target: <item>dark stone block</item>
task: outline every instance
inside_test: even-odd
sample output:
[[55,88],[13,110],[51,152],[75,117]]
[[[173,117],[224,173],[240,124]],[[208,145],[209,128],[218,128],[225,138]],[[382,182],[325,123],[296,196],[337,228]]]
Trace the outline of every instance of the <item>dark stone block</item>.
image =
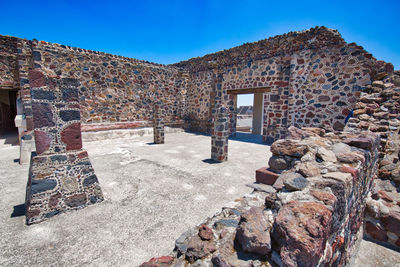
[[58,210],[54,211],[53,211],[46,214],[45,217],[48,218],[52,217],[60,213],[60,211]]
[[62,99],[67,102],[72,101],[79,101],[79,98],[78,89],[74,88],[63,88],[62,91]]
[[31,192],[31,194],[35,194],[43,192],[54,189],[56,187],[57,183],[57,181],[53,179],[38,180],[32,179]]
[[45,90],[37,89],[32,89],[31,92],[32,100],[54,100],[55,98],[54,92]]
[[87,199],[85,194],[77,194],[66,198],[64,202],[65,202],[66,205],[70,207],[77,207],[82,206],[86,204]]
[[53,118],[52,109],[50,104],[46,103],[32,103],[33,116],[34,124],[35,128],[50,127],[56,126],[55,125]]
[[32,54],[34,60],[37,61],[41,61],[42,60],[41,57],[41,53],[37,51],[33,51]]
[[80,120],[80,111],[78,110],[61,110],[59,113],[60,116],[62,120],[67,122],[68,121],[76,120]]
[[83,184],[86,187],[90,185],[98,182],[97,176],[94,174],[92,174],[92,175],[84,179]]
[[55,156],[51,156],[50,158],[53,162],[58,161],[58,162],[62,162],[67,160],[67,156],[63,155],[53,155]]

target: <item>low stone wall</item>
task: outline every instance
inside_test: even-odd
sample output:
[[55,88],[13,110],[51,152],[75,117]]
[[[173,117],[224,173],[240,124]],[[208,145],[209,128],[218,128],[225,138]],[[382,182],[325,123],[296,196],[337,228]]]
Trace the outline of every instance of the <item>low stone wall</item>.
[[374,181],[374,187],[367,200],[367,207],[365,221],[365,233],[367,237],[388,245],[400,247],[400,197],[398,193],[400,190],[400,164],[399,160],[400,156],[400,72],[394,72],[388,65],[381,62],[381,70],[376,74],[374,82],[362,94],[354,112],[354,118],[350,119],[347,128],[355,132],[365,130],[374,132],[381,137],[381,143],[379,149],[380,154],[378,175],[378,179]]
[[302,130],[291,127],[289,139],[276,141],[270,148],[274,156],[270,161],[270,170],[275,179],[271,186],[257,183],[250,185],[256,190],[235,201],[234,205],[222,209],[222,211],[195,228],[189,230],[177,239],[175,249],[170,255],[152,259],[141,266],[237,266],[257,266],[275,264],[282,266],[345,266],[357,250],[357,246],[362,237],[362,224],[365,201],[377,172],[379,136],[369,132],[353,134],[348,132],[335,134],[331,133],[325,134],[324,130],[315,128]]

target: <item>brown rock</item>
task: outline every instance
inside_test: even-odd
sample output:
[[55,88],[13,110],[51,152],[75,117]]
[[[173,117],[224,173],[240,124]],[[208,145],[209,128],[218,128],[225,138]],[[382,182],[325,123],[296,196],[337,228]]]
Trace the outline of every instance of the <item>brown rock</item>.
[[374,239],[380,241],[386,242],[388,239],[388,237],[385,231],[379,226],[368,221],[366,223],[366,232]]
[[308,177],[313,177],[319,175],[321,170],[320,169],[318,165],[314,162],[303,162],[299,164],[299,171],[303,176]]
[[271,225],[265,216],[262,208],[256,207],[252,207],[251,209],[241,215],[240,222],[236,234],[236,240],[241,246],[243,251],[245,252],[258,254],[263,256],[267,256],[271,251],[271,242],[270,235]]
[[198,234],[201,239],[204,240],[213,240],[213,238],[214,238],[212,229],[207,226],[204,224],[200,226]]
[[289,139],[284,139],[286,140],[279,140],[275,142],[271,145],[271,151],[274,155],[278,156],[282,156],[284,155],[301,158],[303,156],[308,152],[308,147],[304,144],[303,144],[298,141]]
[[29,84],[32,88],[36,88],[45,86],[46,84],[46,80],[44,75],[41,71],[35,70],[31,70],[28,75],[29,79]]
[[216,247],[215,246],[212,242],[208,241],[203,241],[198,235],[191,237],[187,245],[187,250],[185,254],[186,260],[187,260],[192,263],[197,260],[205,257],[216,251]]
[[311,202],[307,202],[291,201],[280,209],[274,224],[274,238],[280,249],[280,255],[284,266],[316,266],[320,259],[323,255],[327,238],[330,231],[332,220],[332,213],[327,207],[322,204]]
[[337,159],[341,162],[348,163],[363,162],[365,162],[365,157],[362,155],[356,152],[349,152],[347,153],[342,153],[336,154]]
[[80,127],[80,123],[72,123],[64,129],[61,133],[61,139],[64,144],[66,144],[66,149],[69,150],[77,150],[82,148],[81,131]]
[[279,176],[280,175],[276,173],[271,171],[266,168],[261,168],[257,170],[256,171],[256,182],[268,185],[272,185],[275,183]]
[[164,267],[169,266],[173,263],[174,259],[172,256],[163,256],[156,258],[152,258],[147,262],[144,263],[139,266],[141,267]]
[[51,142],[51,137],[49,137],[47,133],[39,130],[35,130],[34,132],[35,134],[35,138],[36,150],[37,154],[41,154],[45,152],[50,148]]
[[336,162],[337,160],[334,152],[323,147],[319,147],[317,151],[316,156],[324,161],[329,162]]
[[270,168],[277,171],[281,171],[289,168],[289,166],[284,157],[273,156],[271,157],[270,158],[268,164]]
[[400,235],[400,213],[394,211],[390,211],[388,215],[381,218],[381,220],[383,223],[383,225],[387,230],[392,232],[398,235]]
[[337,200],[336,196],[328,192],[323,191],[311,190],[311,194],[317,199],[324,202],[325,205],[334,206]]

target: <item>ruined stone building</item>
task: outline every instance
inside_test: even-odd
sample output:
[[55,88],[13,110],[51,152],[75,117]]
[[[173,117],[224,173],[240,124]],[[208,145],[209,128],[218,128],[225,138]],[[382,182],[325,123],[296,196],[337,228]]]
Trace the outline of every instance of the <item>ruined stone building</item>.
[[[40,41],[0,35],[0,125],[4,131],[13,129],[14,117],[19,128],[21,151],[21,163],[29,161],[29,153],[33,150],[27,193],[27,223],[40,222],[62,211],[74,209],[102,201],[102,192],[86,151],[82,148],[81,131],[154,127],[155,143],[164,143],[164,125],[212,135],[213,158],[219,161],[227,160],[228,137],[236,134],[237,94],[254,94],[255,104],[252,112],[260,118],[260,132],[264,142],[272,145],[274,155],[263,181],[271,186],[271,192],[262,196],[272,221],[264,224],[265,232],[272,233],[255,245],[248,243],[245,221],[250,221],[264,211],[252,209],[253,213],[231,214],[239,224],[236,239],[244,251],[261,254],[285,266],[343,265],[349,260],[360,233],[367,196],[371,196],[373,180],[376,176],[398,182],[398,154],[399,114],[399,79],[391,64],[379,61],[357,44],[345,42],[338,32],[324,27],[318,27],[300,32],[292,32],[169,65],[164,65],[73,47]],[[186,241],[192,245],[192,250],[179,250],[177,255],[153,260],[151,264],[172,264],[182,260],[192,262],[206,258],[218,266],[228,266],[230,256],[211,238],[204,238],[199,234],[202,240],[194,242],[187,235]],[[374,239],[399,246],[400,242],[400,213],[396,210],[384,213],[373,212],[368,216],[367,230]],[[291,201],[277,197],[280,190],[300,191],[305,188],[313,202],[307,206],[303,195],[292,195]],[[296,219],[290,223],[306,224],[309,230],[298,229],[284,220],[301,213],[305,215],[306,222]],[[272,186],[284,174],[288,180],[279,187]],[[382,201],[385,193],[374,192],[373,201]],[[310,178],[321,175],[330,182],[320,183]],[[292,229],[297,229],[306,240],[298,240]],[[196,252],[197,246],[208,252],[202,256]],[[392,195],[390,205],[398,207]],[[213,231],[206,226],[199,231]],[[352,112],[353,116],[346,125],[348,117]],[[319,228],[314,224],[321,224],[325,229]],[[371,202],[370,210],[377,205]],[[303,159],[307,154],[312,160]],[[384,103],[388,107],[379,110]],[[333,163],[322,166],[325,161]],[[298,166],[300,161],[307,166]],[[286,137],[293,141],[282,141]]]

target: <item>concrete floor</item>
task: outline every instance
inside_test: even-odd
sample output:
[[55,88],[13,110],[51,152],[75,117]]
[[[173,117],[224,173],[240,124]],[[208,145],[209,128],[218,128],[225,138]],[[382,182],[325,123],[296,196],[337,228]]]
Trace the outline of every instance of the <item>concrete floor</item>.
[[25,218],[22,214],[28,170],[28,165],[21,166],[13,160],[18,158],[19,146],[11,146],[12,138],[0,141],[0,224],[0,266],[78,266],[85,265],[110,266],[136,266],[152,257],[170,253],[174,247],[174,242],[183,232],[216,213],[225,205],[243,195],[252,191],[246,184],[254,181],[255,169],[266,165],[270,154],[268,146],[259,144],[260,138],[244,134],[229,142],[229,161],[224,163],[209,163],[211,137],[185,133],[175,133],[166,135],[166,145],[152,145],[152,136],[138,136],[127,139],[117,139],[84,143],[96,172],[106,200],[102,203],[77,211],[56,216],[45,222],[30,226],[25,226]]
[[[56,216],[45,222],[26,227],[23,207],[28,169],[28,165],[21,166],[13,160],[18,158],[19,147],[15,145],[15,138],[9,137],[0,141],[0,266],[136,266],[152,257],[167,254],[173,249],[175,241],[183,232],[206,219],[237,198],[252,191],[246,184],[254,181],[254,170],[265,165],[270,154],[268,146],[259,144],[260,137],[239,133],[237,139],[229,141],[229,161],[221,164],[209,164],[211,137],[184,133],[175,133],[166,135],[166,145],[152,145],[152,136],[137,136],[130,138],[87,142],[83,145],[88,151],[103,190],[106,200],[102,203],[77,211]],[[399,253],[363,240],[356,262],[358,266],[396,266],[400,261]]]

